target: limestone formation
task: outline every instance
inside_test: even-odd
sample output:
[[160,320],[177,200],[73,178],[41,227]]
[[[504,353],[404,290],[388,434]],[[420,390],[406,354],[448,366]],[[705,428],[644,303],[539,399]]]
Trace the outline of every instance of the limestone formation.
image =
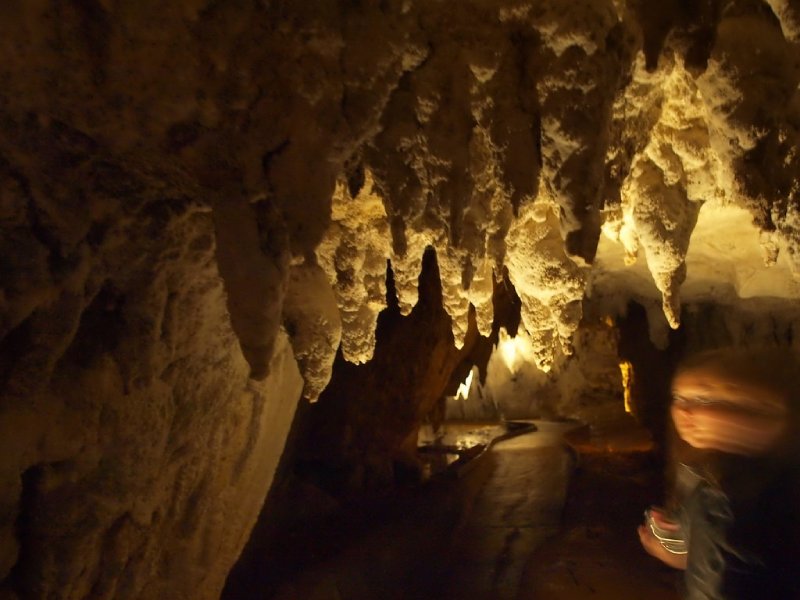
[[329,381],[334,359],[342,337],[342,325],[336,300],[325,273],[321,267],[312,263],[304,263],[292,267],[289,279],[289,287],[283,312],[285,325],[304,381],[304,397],[312,402],[316,400]]
[[[800,7],[796,0],[709,0],[657,3],[628,0],[540,0],[251,2],[91,0],[9,0],[0,10],[0,482],[0,590],[26,597],[159,597],[212,598],[242,545],[272,477],[298,396],[315,399],[328,383],[338,347],[346,360],[363,364],[373,358],[377,317],[386,304],[386,266],[391,264],[400,312],[410,314],[417,303],[422,256],[435,249],[447,319],[437,321],[436,336],[449,327],[459,348],[467,337],[472,306],[478,332],[491,333],[493,284],[506,270],[521,299],[522,334],[536,366],[531,382],[586,370],[583,357],[572,358],[574,333],[603,311],[622,314],[630,299],[646,307],[652,341],[663,348],[687,311],[712,300],[738,316],[742,306],[775,308],[790,323],[800,288]],[[406,406],[405,435],[433,404],[430,389]],[[455,367],[442,339],[428,340],[446,371]],[[443,390],[445,371],[427,377]],[[733,236],[742,243],[730,248],[718,236]],[[727,327],[745,340],[747,327]]]
[[[339,182],[332,200],[332,222],[316,252],[320,263],[324,269],[333,288],[342,322],[342,353],[347,360],[357,364],[369,361],[373,355],[378,314],[386,306],[385,295],[386,267],[391,248],[388,222],[382,200],[374,193],[371,172],[361,173],[360,189],[351,189],[345,182]],[[331,356],[337,351],[334,344]]]
[[6,121],[2,143],[3,219],[2,255],[4,316],[3,320],[0,491],[0,579],[21,598],[134,597],[216,598],[254,523],[272,478],[303,385],[285,335],[279,332],[269,362],[269,376],[261,382],[249,378],[250,369],[233,330],[219,273],[212,210],[202,190],[178,171],[151,167],[131,156],[120,157],[63,124]]
[[522,301],[522,324],[530,337],[535,361],[539,368],[546,371],[550,369],[558,352],[571,354],[571,336],[577,328],[581,317],[581,301],[585,284],[583,271],[568,256],[558,233],[557,219],[547,204],[527,206],[513,225],[508,237],[508,266],[509,276]]

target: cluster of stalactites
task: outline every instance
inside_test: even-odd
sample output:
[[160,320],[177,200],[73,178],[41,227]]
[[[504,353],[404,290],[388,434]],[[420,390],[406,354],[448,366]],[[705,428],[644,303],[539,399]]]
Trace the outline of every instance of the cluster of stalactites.
[[475,307],[478,330],[486,336],[491,331],[493,279],[505,265],[523,303],[523,325],[535,341],[537,365],[547,369],[558,350],[569,353],[569,339],[580,318],[584,279],[580,265],[592,258],[599,229],[599,197],[604,155],[604,126],[585,126],[609,121],[614,90],[621,72],[619,54],[610,45],[618,19],[612,3],[581,2],[577,10],[567,10],[557,2],[543,2],[540,11],[511,3],[500,11],[501,28],[476,23],[469,14],[452,17],[470,36],[452,36],[435,45],[419,68],[405,75],[383,112],[379,134],[365,148],[363,159],[385,204],[392,234],[392,263],[400,309],[406,314],[416,302],[420,260],[427,246],[436,250],[442,284],[443,304],[452,318],[455,346],[460,347],[466,332],[470,305]]
[[[423,254],[428,247],[435,248],[442,287],[443,304],[451,319],[455,346],[461,347],[466,334],[470,306],[474,306],[478,331],[485,336],[490,335],[494,315],[492,301],[497,263],[486,255],[473,257],[465,249],[454,247],[440,232],[406,229],[404,254],[394,251],[389,242],[389,220],[384,209],[384,202],[376,192],[372,173],[367,169],[362,188],[352,191],[345,181],[340,181],[333,199],[332,225],[317,251],[317,259],[332,285],[341,316],[341,341],[344,358],[352,362],[367,362],[374,351],[376,316],[385,306],[384,280],[387,260],[391,261],[398,301],[402,313],[407,314],[417,302],[418,283]],[[543,370],[548,370],[556,352],[569,353],[570,339],[580,320],[585,270],[567,255],[559,230],[557,211],[548,203],[529,203],[523,207],[504,238],[504,263],[522,301],[522,324],[532,341],[535,363]],[[333,354],[337,349],[319,335],[319,344]]]
[[[660,296],[667,323],[675,329],[680,325],[680,288],[686,277],[685,258],[702,203],[710,199],[748,207],[762,230],[766,264],[774,263],[778,250],[786,251],[797,274],[800,269],[800,189],[797,120],[798,116],[797,13],[789,3],[771,0],[772,12],[741,5],[723,12],[702,67],[669,35],[655,61],[647,55],[647,34],[617,2],[509,4],[499,12],[499,26],[486,26],[469,13],[448,16],[448,25],[471,35],[442,37],[404,73],[387,99],[375,131],[356,155],[362,182],[342,178],[333,196],[331,224],[315,255],[332,288],[341,317],[341,349],[346,360],[363,363],[373,355],[377,314],[385,305],[384,277],[387,260],[391,261],[399,306],[404,315],[415,306],[422,255],[428,246],[436,250],[444,305],[451,318],[455,346],[463,345],[471,305],[475,308],[478,330],[486,336],[491,331],[493,279],[505,268],[522,302],[522,323],[538,367],[546,371],[560,355],[569,355],[600,231],[624,248],[627,264],[644,259]],[[331,358],[336,334],[322,342]]]
[[633,64],[631,81],[615,100],[613,131],[616,137],[608,148],[608,172],[617,180],[615,193],[609,194],[603,232],[624,247],[627,265],[644,258],[663,301],[663,311],[670,327],[680,326],[680,288],[687,275],[685,260],[700,208],[708,200],[748,207],[757,225],[761,227],[765,266],[773,266],[781,249],[786,252],[795,275],[800,273],[797,248],[800,196],[800,157],[797,152],[800,93],[797,88],[800,72],[794,58],[797,54],[797,11],[792,12],[786,2],[775,2],[775,16],[758,7],[729,6],[716,26],[715,40],[703,69],[692,68],[678,51],[663,51],[657,69],[649,68],[641,51]]
[[317,258],[334,290],[342,321],[341,344],[344,359],[354,363],[363,363],[372,359],[375,343],[375,331],[379,312],[386,306],[386,296],[385,285],[387,261],[391,256],[389,226],[382,200],[374,192],[372,174],[366,170],[360,189],[355,189],[344,180],[338,181],[332,201],[332,223],[316,251]]

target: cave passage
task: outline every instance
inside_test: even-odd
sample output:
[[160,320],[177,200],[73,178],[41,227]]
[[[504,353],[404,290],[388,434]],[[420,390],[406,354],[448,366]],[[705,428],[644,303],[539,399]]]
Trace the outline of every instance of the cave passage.
[[[448,342],[447,317],[441,310],[436,257],[431,251],[422,264],[419,302],[406,317],[393,302],[379,317],[374,361],[357,367],[337,358],[331,382],[317,403],[303,406],[297,415],[276,480],[247,548],[226,582],[223,598],[274,598],[280,600],[308,598],[504,598],[520,600],[531,598],[677,598],[677,575],[647,555],[639,545],[636,529],[644,507],[664,502],[666,452],[669,434],[666,418],[670,377],[688,342],[685,330],[671,333],[663,349],[650,340],[647,311],[638,302],[629,303],[621,317],[586,318],[575,339],[575,352],[568,375],[548,376],[535,366],[529,337],[507,333],[519,319],[519,305],[512,285],[501,281],[495,288],[497,318],[490,339],[478,335],[471,320],[464,347],[456,351]],[[427,412],[420,418],[403,418],[401,395],[416,396]],[[702,345],[726,343],[731,332],[722,319],[717,330],[703,329]],[[582,382],[576,394],[569,378],[592,382],[590,394]],[[392,268],[387,269],[387,294],[394,294]],[[702,324],[717,310],[709,306]],[[451,372],[448,380],[441,379],[441,369]],[[684,322],[694,323],[695,316],[687,314]]]
[[[436,443],[453,456],[462,455],[424,485],[397,497],[354,507],[354,513],[329,528],[283,538],[284,563],[262,554],[247,570],[240,565],[228,582],[224,598],[342,598],[497,599],[504,600],[653,598],[659,600],[677,599],[676,574],[642,552],[635,531],[643,507],[659,501],[663,490],[661,465],[650,434],[629,417],[588,426],[573,420],[538,420],[513,423],[511,429],[495,423],[445,422]],[[264,570],[268,563],[273,571],[269,577]],[[287,570],[276,578],[282,563]],[[308,560],[316,552],[322,560]]]
[[800,354],[800,2],[794,0],[549,0],[0,0],[0,599],[5,600],[333,600],[501,597],[669,598],[672,583],[637,546],[635,526],[645,505],[662,500],[674,433],[667,418],[671,377],[680,359],[708,348],[730,347]]

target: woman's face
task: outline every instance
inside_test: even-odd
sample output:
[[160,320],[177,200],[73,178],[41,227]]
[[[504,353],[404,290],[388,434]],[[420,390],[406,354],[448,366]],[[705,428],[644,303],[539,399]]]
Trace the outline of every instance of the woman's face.
[[701,449],[712,449],[740,455],[761,455],[773,449],[786,430],[786,410],[782,400],[769,391],[750,385],[733,382],[706,368],[678,374],[673,384],[673,399],[671,413],[678,435],[693,447]]

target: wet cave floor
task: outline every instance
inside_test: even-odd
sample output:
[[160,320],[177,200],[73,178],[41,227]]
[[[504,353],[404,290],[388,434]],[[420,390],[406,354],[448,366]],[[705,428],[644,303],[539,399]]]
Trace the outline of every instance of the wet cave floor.
[[677,573],[644,553],[635,534],[645,508],[663,499],[662,471],[648,437],[630,418],[591,428],[576,428],[574,423],[535,421],[536,430],[499,441],[454,474],[374,504],[353,507],[335,522],[283,537],[276,550],[252,558],[249,571],[241,570],[222,598],[271,598],[280,600],[455,599],[529,600],[534,599],[662,600],[677,599]]
[[553,600],[580,599],[611,600],[678,600],[679,573],[646,554],[639,543],[636,529],[642,522],[644,509],[650,505],[663,503],[663,470],[647,437],[640,428],[627,426],[624,422],[601,428],[588,437],[575,436],[570,443],[579,455],[579,463],[572,475],[559,533],[547,540],[530,555],[519,584],[518,600],[541,599]]

